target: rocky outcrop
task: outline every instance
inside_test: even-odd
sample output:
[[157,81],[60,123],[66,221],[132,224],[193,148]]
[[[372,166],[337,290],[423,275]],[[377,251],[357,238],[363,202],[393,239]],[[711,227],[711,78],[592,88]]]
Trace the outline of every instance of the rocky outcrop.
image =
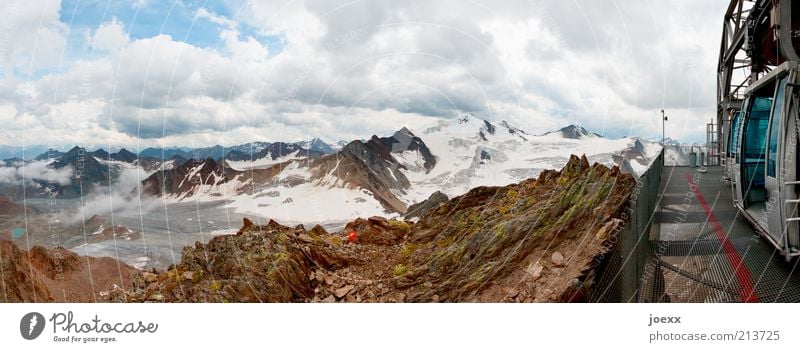
[[128,289],[136,269],[111,258],[82,257],[63,248],[49,249],[37,246],[28,251],[19,248],[11,242],[0,240],[0,302],[93,302],[106,300],[109,291],[116,289],[121,290]]
[[377,136],[373,136],[368,142],[354,141],[348,144],[339,152],[319,158],[313,160],[310,164],[312,179],[317,180],[323,180],[328,175],[335,175],[337,185],[351,188],[368,190],[388,211],[401,213],[406,210],[406,204],[398,198],[397,194],[403,194],[410,187],[410,183],[402,171],[406,168],[398,162],[391,154],[391,149],[384,144]]
[[224,184],[238,176],[243,174],[243,172],[232,169],[210,158],[203,160],[190,160],[175,168],[156,172],[142,181],[142,192],[147,195],[154,196],[164,196],[168,195],[179,196],[190,196],[196,192],[199,185],[217,185]]
[[111,295],[114,301],[169,301],[192,302],[303,302],[311,299],[314,295],[313,270],[336,270],[350,264],[351,260],[335,249],[331,241],[306,232],[302,229],[294,229],[271,222],[265,226],[257,226],[245,218],[245,224],[236,235],[214,237],[208,244],[197,243],[194,247],[184,247],[181,263],[162,273],[143,272],[134,279],[133,289],[129,291],[117,290]]
[[402,129],[396,132],[390,137],[379,138],[373,137],[373,139],[380,143],[392,153],[418,152],[423,161],[423,166],[426,171],[430,171],[436,164],[436,158],[424,142],[404,126]]
[[76,247],[84,244],[99,243],[104,241],[116,239],[122,241],[131,241],[141,239],[141,232],[121,225],[115,222],[111,219],[103,216],[94,215],[82,224],[83,236],[72,237],[64,241],[62,245],[68,248]]
[[412,231],[412,223],[399,220],[388,220],[382,217],[373,216],[367,219],[359,218],[347,224],[342,234],[348,236],[355,233],[352,239],[348,238],[351,242],[358,243],[380,245],[396,245],[403,241]]
[[[604,245],[609,235],[609,224],[618,224],[636,180],[615,168],[610,168],[596,164],[590,167],[585,157],[580,158],[573,156],[561,172],[546,170],[538,178],[505,187],[479,187],[439,207],[436,212],[422,218],[415,227],[415,242],[425,249],[405,263],[410,272],[397,285],[410,288],[430,282],[428,289],[422,291],[412,290],[410,297],[416,300],[429,300],[436,296],[458,301],[475,299],[493,301],[507,298],[503,290],[512,288],[525,299],[537,301],[570,301],[584,296],[592,287],[595,265],[594,258],[604,254],[608,247]],[[565,259],[558,261],[549,260],[556,251]]]
[[601,256],[612,248],[611,238],[624,224],[626,206],[636,181],[618,169],[596,164],[590,166],[585,157],[572,156],[562,171],[545,170],[538,178],[503,187],[478,187],[463,195],[442,203],[422,215],[417,223],[380,218],[356,219],[339,232],[331,234],[318,226],[307,232],[304,227],[289,228],[271,221],[266,226],[258,226],[247,220],[237,235],[216,237],[209,242],[184,249],[182,262],[164,272],[142,274],[135,279],[132,290],[117,290],[111,295],[115,301],[264,302],[377,302],[482,301],[557,302],[585,300],[592,292]]
[[407,219],[412,219],[423,215],[449,200],[448,196],[443,193],[439,191],[436,191],[427,199],[425,201],[408,206],[407,212],[403,215]]

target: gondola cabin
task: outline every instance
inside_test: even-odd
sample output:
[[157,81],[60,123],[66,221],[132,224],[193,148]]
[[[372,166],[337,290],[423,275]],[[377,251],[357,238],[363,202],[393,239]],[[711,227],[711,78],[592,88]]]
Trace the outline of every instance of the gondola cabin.
[[800,255],[800,217],[798,210],[800,183],[797,170],[798,164],[798,99],[800,91],[797,62],[788,61],[782,64],[750,85],[745,92],[741,111],[734,113],[730,125],[727,149],[726,171],[731,181],[734,202],[741,213],[788,259]]

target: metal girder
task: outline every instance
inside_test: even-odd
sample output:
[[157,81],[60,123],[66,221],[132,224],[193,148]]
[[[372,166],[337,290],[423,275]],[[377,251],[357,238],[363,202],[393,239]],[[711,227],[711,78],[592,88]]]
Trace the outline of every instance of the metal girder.
[[[717,89],[717,115],[716,124],[723,127],[723,121],[730,120],[732,114],[741,109],[744,89],[758,77],[759,70],[754,68],[752,59],[747,53],[745,44],[747,40],[748,30],[747,22],[753,9],[761,9],[765,7],[766,0],[731,0],[726,10],[723,23],[718,66]],[[720,152],[725,152],[725,146],[722,142],[722,130],[719,128],[717,139]],[[741,81],[733,82],[734,76],[738,71]]]
[[792,35],[792,1],[780,1],[777,6],[780,18],[778,28],[778,34],[777,36],[781,54],[789,61],[800,61],[800,58],[793,46]]
[[792,12],[793,0],[731,0],[724,16],[718,65],[717,88],[717,125],[722,126],[723,121],[729,119],[742,105],[743,93],[749,86],[782,62],[789,61],[800,62],[800,57],[794,47],[795,28],[792,27]]

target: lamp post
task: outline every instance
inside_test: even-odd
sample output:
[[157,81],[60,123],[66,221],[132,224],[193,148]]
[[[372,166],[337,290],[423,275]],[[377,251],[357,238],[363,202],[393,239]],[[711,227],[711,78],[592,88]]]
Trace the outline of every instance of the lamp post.
[[665,123],[668,119],[668,116],[665,115],[665,111],[663,109],[661,110],[662,116],[662,148],[666,147],[665,146]]

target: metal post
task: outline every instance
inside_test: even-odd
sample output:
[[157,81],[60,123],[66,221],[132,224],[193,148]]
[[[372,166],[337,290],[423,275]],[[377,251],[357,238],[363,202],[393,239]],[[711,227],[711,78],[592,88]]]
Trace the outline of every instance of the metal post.
[[665,123],[668,119],[668,116],[665,115],[665,112],[662,108],[661,112],[662,114],[662,150],[665,146]]
[[[661,108],[662,118],[662,153],[665,153],[666,149],[665,142],[665,122],[666,122],[668,118],[665,114],[664,110],[662,109]],[[662,161],[662,166],[664,166],[665,160],[667,158],[663,158]]]
[[663,109],[661,110],[662,116],[662,150],[665,146],[665,130],[664,113],[665,113]]

